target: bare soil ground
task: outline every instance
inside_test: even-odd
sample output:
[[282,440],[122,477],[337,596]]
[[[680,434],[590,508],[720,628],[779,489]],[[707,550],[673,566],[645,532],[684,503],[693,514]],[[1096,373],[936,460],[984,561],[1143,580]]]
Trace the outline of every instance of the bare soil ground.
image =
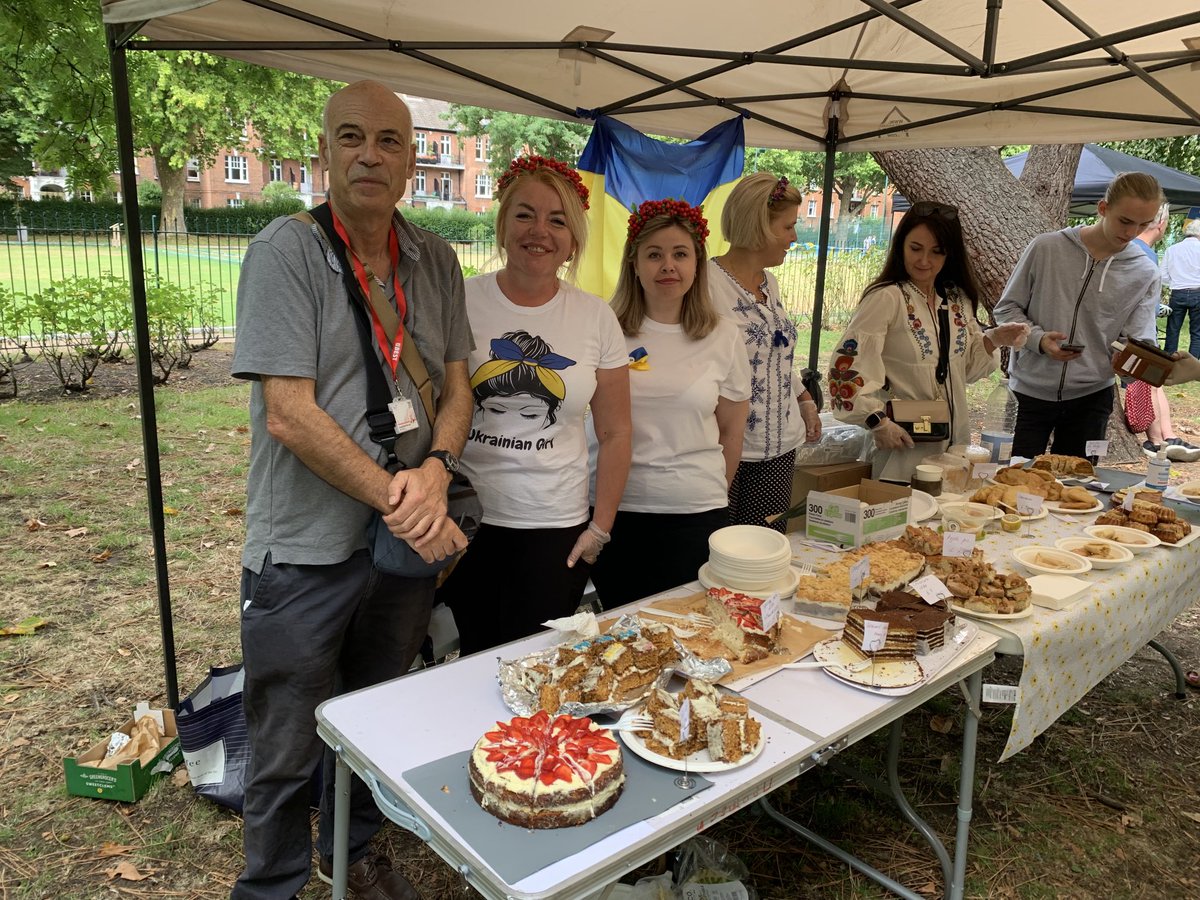
[[[0,405],[0,624],[39,614],[49,623],[30,636],[0,639],[0,898],[225,898],[241,866],[241,820],[196,796],[183,777],[165,778],[135,805],[67,796],[60,758],[79,752],[124,720],[138,699],[164,704],[163,670],[138,427],[135,367],[126,363],[101,365],[89,394],[62,397],[56,384],[34,364],[20,370],[20,398]],[[996,764],[1012,719],[1009,707],[986,707],[981,728],[967,894],[974,898],[1175,898],[1200,896],[1200,691],[1177,701],[1168,668],[1156,653],[1145,649],[1099,684],[1086,698],[1013,760]],[[172,605],[181,693],[192,690],[209,668],[238,660],[237,597],[247,454],[246,389],[228,377],[230,346],[219,343],[156,391],[168,533]],[[775,805],[927,896],[941,895],[941,870],[914,831],[894,815],[890,804],[832,767],[806,774],[774,794]],[[706,832],[729,846],[747,865],[761,898],[878,898],[886,892],[749,810],[737,813]],[[907,717],[901,782],[918,811],[949,841],[954,832],[958,753],[965,712],[961,699],[948,692]],[[425,844],[389,824],[378,839],[428,899],[476,896]],[[1200,668],[1200,606],[1195,605],[1159,637],[1190,668]],[[885,751],[885,735],[876,735],[840,755],[840,763],[879,774]],[[987,681],[1016,684],[1022,661],[1005,657],[988,670]],[[1182,397],[1174,408],[1178,426],[1189,431],[1200,411]],[[315,879],[301,896],[307,900],[329,894]],[[1183,471],[1200,478],[1200,462]]]

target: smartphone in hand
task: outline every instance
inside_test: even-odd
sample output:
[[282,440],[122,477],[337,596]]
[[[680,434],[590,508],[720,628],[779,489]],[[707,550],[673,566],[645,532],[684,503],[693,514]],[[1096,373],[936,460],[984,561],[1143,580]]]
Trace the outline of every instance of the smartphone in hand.
[[1059,349],[1070,352],[1082,352],[1085,348],[1086,345],[1078,343],[1068,342],[1064,343],[1059,343]]

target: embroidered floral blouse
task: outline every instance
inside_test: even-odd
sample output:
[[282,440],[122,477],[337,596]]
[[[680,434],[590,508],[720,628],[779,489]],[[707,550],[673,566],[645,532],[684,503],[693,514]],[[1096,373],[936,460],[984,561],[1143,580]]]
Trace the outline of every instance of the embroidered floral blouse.
[[756,461],[774,459],[796,448],[804,439],[804,428],[796,398],[801,382],[792,375],[798,329],[783,306],[776,278],[767,271],[765,285],[767,300],[760,302],[744,289],[714,260],[709,260],[709,292],[717,312],[739,327],[745,344],[751,369],[751,396],[742,456],[743,460]]
[[[832,412],[839,421],[862,426],[870,413],[884,413],[888,399],[931,400],[942,396],[950,401],[953,418],[952,443],[969,443],[971,422],[966,397],[966,384],[979,380],[997,367],[996,354],[987,352],[982,331],[971,312],[969,299],[954,289],[947,298],[951,328],[949,370],[945,385],[939,386],[936,379],[938,348],[936,314],[931,312],[920,290],[910,282],[880,287],[863,297],[830,361],[829,382]],[[917,448],[923,456],[938,452],[935,444]]]

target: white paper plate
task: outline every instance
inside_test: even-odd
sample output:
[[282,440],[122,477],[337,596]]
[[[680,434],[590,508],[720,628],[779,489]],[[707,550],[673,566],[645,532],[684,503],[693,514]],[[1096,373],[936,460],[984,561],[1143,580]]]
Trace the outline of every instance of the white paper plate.
[[1026,618],[1032,615],[1034,611],[1032,604],[1022,611],[1017,613],[1008,614],[990,613],[972,610],[963,607],[955,603],[951,602],[949,607],[957,613],[966,616],[984,620],[999,621],[1014,620]]
[[937,501],[932,495],[913,488],[910,502],[909,517],[909,524],[916,524],[920,522],[937,516],[939,512],[939,506]]
[[1084,509],[1065,509],[1060,506],[1061,501],[1044,501],[1044,508],[1050,509],[1057,514],[1066,515],[1086,515],[1098,513],[1104,509],[1106,505],[1096,498],[1094,506]]
[[955,502],[942,503],[940,508],[943,514],[948,511],[953,512],[957,512],[966,509],[968,514],[973,514],[976,512],[975,508],[978,507],[982,516],[982,508],[991,509],[991,519],[998,519],[1004,514],[998,508],[979,503],[966,501],[953,501]]
[[839,637],[819,642],[812,650],[813,658],[824,665],[824,671],[834,677],[858,686],[877,688],[903,688],[921,683],[925,676],[918,660],[889,661],[876,663],[858,671],[850,671],[847,666],[863,660]]
[[[736,762],[713,761],[710,757],[706,748],[686,757],[686,771],[693,773],[711,773],[728,771],[747,765],[760,755],[765,745],[765,736],[761,736],[757,747]],[[618,731],[620,738],[633,753],[651,763],[669,769],[680,771],[685,771],[685,759],[676,759],[653,752],[646,747],[640,733],[622,731]]]
[[1075,536],[1058,539],[1055,543],[1055,547],[1068,552],[1090,542],[1097,542],[1115,548],[1118,553],[1117,557],[1109,559],[1094,557],[1080,557],[1090,560],[1093,570],[1103,570],[1115,568],[1125,564],[1133,559],[1133,552],[1123,545],[1110,541],[1095,538]]
[[[1011,551],[1012,558],[1023,567],[1035,573],[1072,576],[1086,573],[1092,569],[1091,560],[1062,549],[1035,545],[1016,548]],[[1056,568],[1038,563],[1036,559],[1039,553],[1061,561],[1068,566],[1064,568]]]
[[799,581],[799,572],[794,568],[789,567],[786,574],[778,581],[765,589],[749,590],[727,584],[713,577],[709,563],[705,563],[699,570],[697,578],[705,589],[717,587],[725,588],[745,594],[749,596],[764,598],[773,593],[778,593],[781,601],[790,599],[794,594]]
[[[1144,552],[1158,546],[1162,543],[1159,538],[1151,534],[1122,526],[1106,525],[1093,525],[1085,528],[1084,532],[1092,537],[1110,540],[1123,546],[1135,553]],[[1132,539],[1128,541],[1118,539],[1118,536]],[[1111,533],[1112,537],[1108,537]]]

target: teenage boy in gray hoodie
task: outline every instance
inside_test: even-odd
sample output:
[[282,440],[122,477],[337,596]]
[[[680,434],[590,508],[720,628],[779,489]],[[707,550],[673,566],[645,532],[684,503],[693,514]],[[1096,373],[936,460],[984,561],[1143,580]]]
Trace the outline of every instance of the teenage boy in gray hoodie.
[[1156,179],[1141,173],[1122,173],[1112,181],[1099,205],[1096,223],[1037,236],[1024,251],[993,314],[998,323],[1025,322],[1031,329],[1025,349],[1015,352],[1010,365],[1010,384],[1019,402],[1012,454],[1029,457],[1044,453],[1053,435],[1052,453],[1084,457],[1086,441],[1105,438],[1114,397],[1110,342],[1126,336],[1155,341],[1155,304],[1151,296],[1158,284],[1156,267],[1131,241],[1154,220],[1165,198]]

